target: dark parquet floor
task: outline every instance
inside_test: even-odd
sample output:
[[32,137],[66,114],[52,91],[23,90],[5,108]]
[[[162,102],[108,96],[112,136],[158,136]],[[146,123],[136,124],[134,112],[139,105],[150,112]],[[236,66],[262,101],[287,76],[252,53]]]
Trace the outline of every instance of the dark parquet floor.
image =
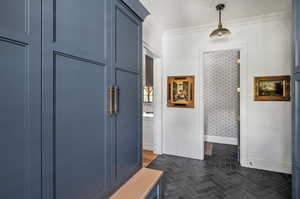
[[166,155],[161,155],[148,166],[150,168],[163,170],[165,172],[162,181],[164,199],[291,199],[291,176],[289,175],[266,171],[259,170],[240,167],[237,161],[237,150],[235,146],[227,145],[214,144],[212,156],[207,156],[205,161],[191,159]]

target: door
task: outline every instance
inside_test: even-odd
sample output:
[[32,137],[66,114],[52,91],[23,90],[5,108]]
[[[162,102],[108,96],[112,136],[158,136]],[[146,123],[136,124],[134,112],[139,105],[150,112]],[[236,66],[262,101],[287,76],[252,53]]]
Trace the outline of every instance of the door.
[[300,57],[299,47],[300,37],[300,1],[298,0],[294,0],[293,3],[294,3],[293,7],[294,11],[294,54],[295,58],[293,74],[293,86],[294,90],[293,99],[293,135],[292,137],[293,141],[293,199],[300,199],[300,67],[299,63]]
[[33,0],[27,0],[23,1],[15,0],[2,0],[0,8],[0,98],[0,155],[1,159],[0,170],[0,198],[19,199],[40,199],[41,197],[41,132],[41,89],[40,85],[41,79],[41,58],[40,54],[41,48],[41,1]]
[[107,91],[109,86],[111,73],[110,60],[110,50],[109,46],[110,36],[106,19],[109,14],[110,0],[91,0],[87,1],[77,0],[44,1],[45,23],[44,27],[43,80],[44,91],[43,95],[44,111],[43,130],[44,146],[43,155],[45,164],[43,193],[45,199],[63,199],[104,198],[107,193],[110,181],[110,153],[109,149],[110,137],[110,117],[107,113],[108,102]]
[[134,14],[119,0],[114,0],[112,15],[112,20],[114,25],[113,32],[115,40],[113,46],[114,46],[113,65],[113,80],[119,88],[119,102],[118,113],[116,114],[114,126],[114,142],[113,146],[114,158],[114,163],[115,167],[114,172],[114,181],[116,186],[118,186],[124,182],[136,172],[141,167],[142,145],[142,122],[141,120],[142,116],[141,91],[142,93],[141,82],[141,73],[142,45],[141,30],[142,32],[141,20]]

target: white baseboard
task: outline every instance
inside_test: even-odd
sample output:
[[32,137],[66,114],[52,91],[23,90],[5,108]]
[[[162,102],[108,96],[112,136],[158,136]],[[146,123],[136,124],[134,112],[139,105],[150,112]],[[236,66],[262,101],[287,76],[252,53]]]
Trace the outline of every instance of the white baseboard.
[[242,164],[241,165],[245,167],[257,169],[271,171],[275,172],[291,174],[291,163],[279,162],[270,161],[258,159],[254,159],[252,158]]
[[145,143],[143,145],[143,149],[146,150],[154,151],[153,150],[153,144]]
[[217,136],[205,135],[205,141],[208,142],[217,143],[224,144],[233,145],[237,145],[238,143],[238,142],[237,138],[225,137]]

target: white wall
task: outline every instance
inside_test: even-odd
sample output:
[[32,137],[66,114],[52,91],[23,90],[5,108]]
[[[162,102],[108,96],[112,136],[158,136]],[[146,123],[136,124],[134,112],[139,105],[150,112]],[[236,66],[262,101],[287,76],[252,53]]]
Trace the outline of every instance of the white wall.
[[154,118],[152,117],[145,117],[144,115],[143,120],[143,149],[146,150],[153,150],[153,132]]
[[144,149],[153,150],[157,154],[162,154],[162,63],[161,59],[162,55],[162,40],[163,30],[157,23],[153,23],[150,15],[144,22],[143,27],[143,38],[144,54],[148,54],[150,56],[154,58],[154,101],[151,108],[154,113],[154,118],[144,118],[143,126],[144,130],[143,135],[143,141]]
[[[200,159],[204,155],[200,152],[203,147],[203,119],[201,115],[201,110],[203,106],[201,87],[201,72],[200,66],[203,60],[200,59],[200,51],[204,49],[220,46],[232,46],[243,43],[244,49],[244,54],[242,58],[245,64],[242,65],[244,71],[241,75],[241,79],[244,83],[243,98],[244,104],[241,111],[245,113],[241,121],[246,129],[243,129],[242,135],[242,165],[244,166],[282,172],[290,172],[291,162],[291,102],[255,102],[253,99],[253,76],[283,75],[289,75],[291,66],[291,19],[289,14],[285,13],[279,13],[248,19],[243,19],[224,23],[232,31],[232,35],[226,40],[212,41],[208,36],[210,32],[215,26],[206,26],[189,28],[167,32],[163,39],[163,136],[163,152],[169,154]],[[167,99],[166,78],[171,75],[196,75],[196,109],[184,109],[168,108],[166,105]]]
[[147,17],[143,24],[143,42],[147,44],[155,53],[161,54],[162,48],[162,39],[163,31],[161,27],[156,23],[153,23],[151,17]]

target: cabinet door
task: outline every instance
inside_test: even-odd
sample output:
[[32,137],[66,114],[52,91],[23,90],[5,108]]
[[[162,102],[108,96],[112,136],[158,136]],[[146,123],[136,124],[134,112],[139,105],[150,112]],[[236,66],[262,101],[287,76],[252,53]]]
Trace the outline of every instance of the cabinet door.
[[0,110],[0,155],[1,159],[0,168],[0,199],[41,199],[41,95],[41,1],[35,0],[2,0],[0,8]]
[[293,83],[294,81],[294,88],[293,107],[293,193],[294,199],[300,199],[300,74],[296,74],[295,73]]
[[141,120],[142,116],[141,111],[141,54],[142,50],[141,35],[141,22],[120,0],[114,0],[113,11],[113,19],[114,27],[113,31],[115,40],[113,46],[115,46],[113,59],[114,77],[115,84],[119,86],[119,111],[115,119],[116,119],[114,127],[114,139],[115,143],[113,149],[115,158],[114,159],[115,170],[114,177],[115,184],[119,185],[129,178],[141,167],[142,141],[141,142],[142,137]]
[[294,57],[295,59],[294,70],[295,74],[296,72],[300,72],[300,36],[300,1],[298,0],[293,0],[294,18],[293,28],[294,30]]
[[44,140],[44,155],[45,169],[44,198],[71,199],[104,198],[107,193],[110,177],[110,153],[109,149],[110,135],[110,118],[107,114],[107,92],[110,80],[111,69],[109,60],[109,51],[106,45],[109,35],[106,20],[110,0],[92,0],[86,1],[76,0],[44,1],[45,25],[44,62]]
[[293,0],[294,21],[293,25],[294,33],[294,56],[295,58],[293,74],[293,87],[294,91],[292,96],[293,104],[293,133],[292,137],[293,141],[293,199],[300,199],[300,63],[299,65],[300,57],[299,45],[300,43],[300,0]]

